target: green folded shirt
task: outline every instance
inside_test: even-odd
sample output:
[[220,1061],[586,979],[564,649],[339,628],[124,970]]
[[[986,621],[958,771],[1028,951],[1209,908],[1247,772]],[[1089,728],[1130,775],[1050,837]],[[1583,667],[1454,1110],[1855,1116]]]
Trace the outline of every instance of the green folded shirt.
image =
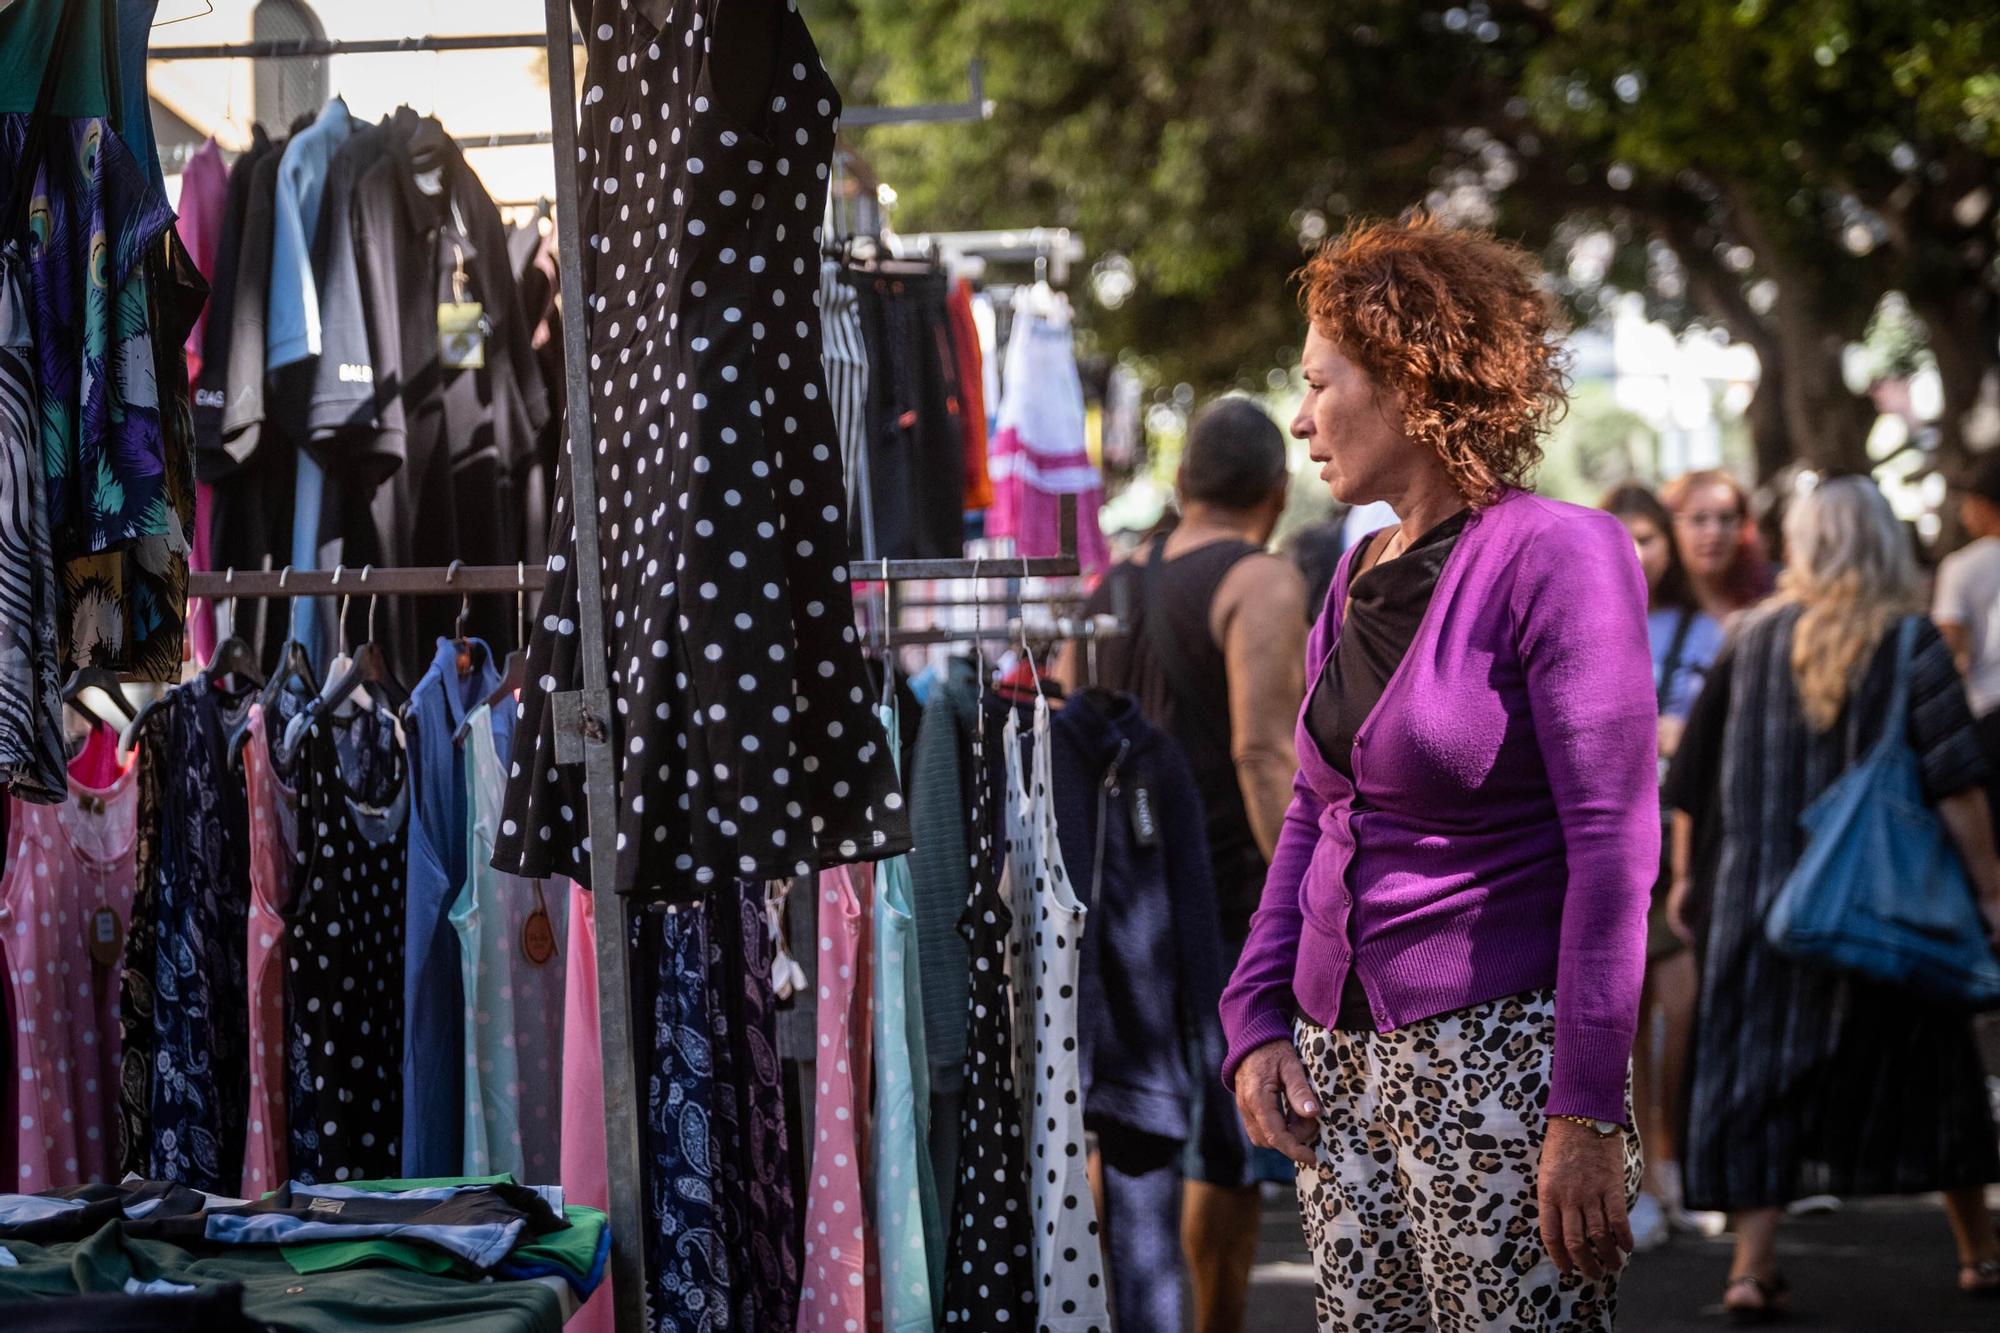
[[[323,1273],[370,1265],[390,1266],[433,1275],[482,1276],[461,1261],[430,1246],[392,1239],[363,1239],[348,1241],[327,1241],[279,1246],[280,1252],[293,1270],[301,1274]],[[591,1274],[608,1220],[604,1212],[591,1208],[566,1206],[562,1211],[569,1227],[527,1240],[507,1256],[512,1264],[558,1266],[583,1281]],[[406,1190],[517,1183],[511,1173],[486,1176],[344,1182],[347,1188],[371,1192],[394,1192]]]

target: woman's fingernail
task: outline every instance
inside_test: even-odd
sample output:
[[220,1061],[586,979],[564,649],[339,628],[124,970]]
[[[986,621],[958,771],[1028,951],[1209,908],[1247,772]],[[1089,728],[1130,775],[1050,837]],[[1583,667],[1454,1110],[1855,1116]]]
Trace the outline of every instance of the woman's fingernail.
[[1300,1109],[1302,1113],[1308,1115],[1317,1115],[1317,1110],[1316,1106],[1311,1100],[1301,1102]]

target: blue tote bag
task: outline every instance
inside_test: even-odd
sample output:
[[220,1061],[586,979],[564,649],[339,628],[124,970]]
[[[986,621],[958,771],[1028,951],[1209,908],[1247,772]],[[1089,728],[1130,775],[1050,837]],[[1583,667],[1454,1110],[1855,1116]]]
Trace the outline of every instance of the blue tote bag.
[[1906,737],[1910,669],[1919,620],[1912,616],[1901,622],[1890,708],[1877,743],[1805,810],[1801,822],[1807,834],[1805,851],[1774,899],[1765,920],[1765,936],[1774,949],[1796,958],[1892,984],[1940,1002],[1974,1008],[2000,1007],[2000,961],[1989,946],[1970,882],[1939,818],[1924,800],[1917,757]]

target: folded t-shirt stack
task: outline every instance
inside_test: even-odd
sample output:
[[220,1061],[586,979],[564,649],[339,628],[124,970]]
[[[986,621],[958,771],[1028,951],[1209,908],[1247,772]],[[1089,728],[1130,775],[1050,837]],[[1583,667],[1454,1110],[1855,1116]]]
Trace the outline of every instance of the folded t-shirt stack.
[[[172,1271],[176,1278],[200,1277],[205,1255],[282,1256],[287,1271],[311,1280],[370,1265],[395,1267],[425,1278],[462,1281],[468,1290],[494,1291],[483,1279],[560,1279],[579,1302],[603,1281],[610,1241],[607,1219],[598,1209],[564,1207],[560,1186],[524,1186],[504,1175],[481,1178],[362,1182],[328,1185],[289,1184],[255,1202],[222,1198],[172,1184],[134,1180],[117,1185],[91,1185],[33,1195],[0,1195],[0,1309],[12,1298],[88,1292],[92,1287],[49,1288],[31,1271],[68,1258],[63,1251],[121,1251],[135,1272]],[[434,1299],[449,1302],[449,1282],[437,1287]],[[255,1307],[258,1293],[253,1280],[245,1300]]]

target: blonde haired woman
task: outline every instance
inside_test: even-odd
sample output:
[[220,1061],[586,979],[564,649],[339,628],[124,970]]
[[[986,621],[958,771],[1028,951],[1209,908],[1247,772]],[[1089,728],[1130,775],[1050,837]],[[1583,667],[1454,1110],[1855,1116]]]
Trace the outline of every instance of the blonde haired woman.
[[1800,813],[1878,739],[1895,676],[1897,631],[1907,617],[1920,620],[1907,682],[1909,740],[1919,757],[1924,785],[1976,885],[1985,917],[2000,941],[2000,878],[1983,789],[1986,768],[1950,651],[1923,612],[1921,581],[1907,535],[1872,481],[1851,477],[1828,481],[1794,504],[1784,523],[1790,565],[1774,598],[1744,617],[1695,707],[1666,788],[1675,816],[1676,879],[1668,911],[1696,946],[1701,976],[1683,1161],[1687,1207],[1731,1211],[1737,1240],[1723,1305],[1740,1320],[1768,1320],[1784,1314],[1790,1295],[1775,1267],[1775,1231],[1785,1202],[1822,1191],[1846,1197],[1943,1191],[1960,1263],[1958,1286],[1970,1295],[2000,1292],[2000,1250],[1981,1187],[2000,1178],[2000,1154],[1970,1020],[1897,989],[1793,961],[1765,944],[1764,914],[1803,850]]

